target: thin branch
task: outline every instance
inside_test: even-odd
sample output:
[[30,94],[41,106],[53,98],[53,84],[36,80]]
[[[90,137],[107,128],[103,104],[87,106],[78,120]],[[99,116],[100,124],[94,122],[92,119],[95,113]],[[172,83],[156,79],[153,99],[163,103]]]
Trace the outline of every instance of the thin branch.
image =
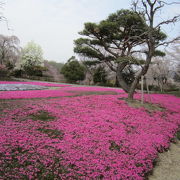
[[180,40],[180,36],[177,37],[169,41],[164,42],[159,44],[156,46],[154,47],[156,48],[160,46],[168,46],[168,45],[177,41]]
[[110,62],[106,59],[105,58],[105,62],[110,69],[115,72],[116,72],[116,70]]
[[169,5],[180,4],[180,2],[174,2],[168,3],[164,1],[160,1],[167,5]]
[[153,7],[157,2],[157,0],[154,0],[154,2],[152,4]]
[[175,16],[171,19],[161,22],[154,28],[156,28],[160,27],[162,25],[167,24],[174,23],[180,20],[180,15],[176,15],[178,16]]
[[145,12],[148,17],[149,21],[150,19],[150,15],[148,11],[148,8],[145,2],[142,0],[142,3],[145,9]]
[[150,1],[152,0],[147,0],[148,4],[151,6],[154,4]]
[[158,9],[160,9],[165,6],[163,5],[165,4],[161,4],[161,2],[159,4],[161,5],[157,6],[154,10],[154,14]]
[[135,50],[130,52],[132,53],[130,54],[139,53],[145,53],[146,55],[146,52],[141,50]]
[[133,11],[137,12],[139,0],[134,0],[132,3],[132,9]]

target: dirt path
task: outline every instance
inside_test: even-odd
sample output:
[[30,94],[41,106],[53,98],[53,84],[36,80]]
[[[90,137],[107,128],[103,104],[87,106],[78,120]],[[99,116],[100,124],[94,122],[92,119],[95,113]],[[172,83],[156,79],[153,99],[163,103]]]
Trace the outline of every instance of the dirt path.
[[159,154],[159,159],[156,166],[153,171],[153,174],[149,176],[149,180],[180,180],[180,141],[176,141],[178,142],[175,144],[171,144],[170,149],[166,152]]

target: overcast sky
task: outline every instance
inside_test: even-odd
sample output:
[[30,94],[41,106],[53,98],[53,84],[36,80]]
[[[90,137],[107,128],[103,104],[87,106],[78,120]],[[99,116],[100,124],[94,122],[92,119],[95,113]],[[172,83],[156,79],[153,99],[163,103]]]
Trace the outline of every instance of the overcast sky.
[[[4,16],[8,19],[8,22],[10,30],[7,30],[5,23],[0,22],[0,34],[11,35],[17,35],[21,42],[21,46],[23,46],[28,42],[32,40],[39,44],[42,48],[44,53],[44,58],[50,60],[54,60],[60,62],[64,62],[73,55],[73,42],[78,36],[78,32],[82,30],[84,22],[98,22],[104,19],[111,13],[115,12],[120,9],[130,8],[131,0],[4,0],[5,4],[3,12]],[[180,6],[176,5],[161,12],[160,18],[164,19],[167,17],[173,16],[179,12],[180,14]],[[172,26],[167,30],[166,28],[167,34],[172,34],[174,27]],[[177,30],[175,33],[179,33]],[[178,25],[180,30],[179,23]]]

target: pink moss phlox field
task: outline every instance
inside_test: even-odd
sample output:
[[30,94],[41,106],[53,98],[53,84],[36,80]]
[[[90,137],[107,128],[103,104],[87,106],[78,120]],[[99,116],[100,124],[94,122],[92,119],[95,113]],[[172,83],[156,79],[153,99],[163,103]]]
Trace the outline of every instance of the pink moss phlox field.
[[79,91],[83,92],[88,91],[95,91],[96,92],[100,91],[104,92],[109,91],[113,91],[119,93],[124,93],[124,91],[123,90],[118,88],[114,88],[100,87],[64,87],[63,90],[70,91],[76,91],[74,92]]
[[[180,125],[180,114],[178,113],[180,108],[180,99],[175,97],[166,95],[152,95],[152,102],[157,103],[166,108],[164,111],[147,112],[144,108],[138,108],[129,107],[125,101],[118,99],[126,95],[122,93],[117,95],[98,95],[71,97],[65,97],[54,99],[39,100],[35,102],[30,100],[22,107],[11,110],[5,109],[1,118],[0,129],[0,179],[83,179],[105,179],[140,180],[144,179],[145,174],[153,169],[153,162],[157,157],[158,153],[169,147],[170,140],[173,138]],[[39,119],[34,119],[32,116],[41,112],[47,112],[56,119],[45,121]],[[81,87],[81,91],[96,91],[101,88],[89,88]],[[79,88],[64,88],[67,90],[75,90]]]
[[41,86],[54,87],[64,87],[69,86],[71,85],[61,84],[52,83],[40,82],[25,82],[11,81],[0,81],[0,84],[24,84],[37,85]]
[[114,88],[93,87],[69,87],[70,85],[59,84],[55,84],[51,83],[52,84],[47,83],[31,82],[16,82],[0,81],[0,84],[18,84],[23,83],[35,85],[52,86],[54,86],[63,87],[59,89],[40,90],[36,90],[18,91],[0,91],[0,99],[23,99],[42,98],[58,97],[67,96],[72,96],[77,94],[80,92],[92,92],[90,91],[99,92],[105,92],[109,91],[119,93],[124,93],[124,91],[120,89]]
[[[70,96],[74,94],[67,92],[65,92],[57,89],[55,90],[51,89],[49,90],[36,90],[18,91],[0,91],[0,99],[23,99],[40,98],[58,97],[66,96]],[[61,84],[48,83],[40,82],[24,82],[6,81],[0,81],[0,84],[27,84],[43,86],[52,87],[66,87],[71,85]]]
[[0,99],[24,99],[41,98],[58,97],[66,96],[70,96],[74,95],[73,93],[65,92],[61,90],[30,90],[26,91],[0,91]]

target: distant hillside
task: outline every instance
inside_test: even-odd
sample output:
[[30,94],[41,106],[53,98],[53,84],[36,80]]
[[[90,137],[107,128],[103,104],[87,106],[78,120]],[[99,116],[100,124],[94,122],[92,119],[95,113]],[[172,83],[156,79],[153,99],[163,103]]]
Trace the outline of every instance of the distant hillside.
[[60,73],[61,69],[64,64],[63,63],[59,63],[54,61],[44,61],[44,66],[49,70],[47,71],[46,71],[45,75],[48,76],[52,77],[53,80],[59,82],[65,82],[65,80],[64,76]]

